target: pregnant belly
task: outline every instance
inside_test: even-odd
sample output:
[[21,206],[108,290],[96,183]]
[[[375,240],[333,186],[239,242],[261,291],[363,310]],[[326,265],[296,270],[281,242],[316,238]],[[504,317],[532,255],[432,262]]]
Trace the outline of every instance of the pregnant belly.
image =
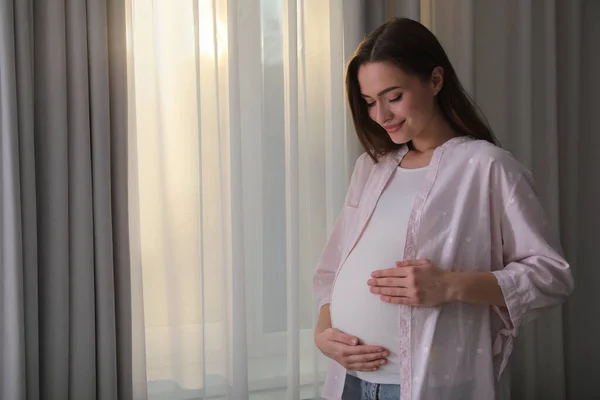
[[390,351],[396,350],[399,335],[397,323],[398,319],[398,306],[383,302],[378,295],[371,293],[366,282],[369,278],[369,273],[361,274],[354,274],[348,269],[342,268],[337,278],[333,289],[331,307],[332,326],[348,334],[355,336],[364,344],[385,346]]
[[369,277],[361,275],[354,275],[346,273],[342,270],[339,274],[333,289],[331,307],[332,327],[358,338],[360,344],[382,346],[390,352],[387,363],[374,372],[365,372],[349,371],[348,373],[370,382],[392,384],[398,384],[400,363],[399,352],[399,334],[397,322],[398,314],[398,306],[383,302],[379,296],[371,293],[366,283]]

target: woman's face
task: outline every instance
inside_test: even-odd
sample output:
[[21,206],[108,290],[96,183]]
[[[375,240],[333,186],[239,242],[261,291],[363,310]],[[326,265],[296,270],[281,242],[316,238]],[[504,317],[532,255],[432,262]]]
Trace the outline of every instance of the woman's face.
[[372,62],[361,65],[358,72],[358,79],[362,95],[367,105],[370,118],[383,127],[387,132],[394,143],[401,144],[406,143],[421,135],[433,118],[436,111],[436,102],[435,97],[441,87],[441,72],[436,69],[432,75],[431,81],[424,82],[416,76],[407,74],[396,66],[388,62]]

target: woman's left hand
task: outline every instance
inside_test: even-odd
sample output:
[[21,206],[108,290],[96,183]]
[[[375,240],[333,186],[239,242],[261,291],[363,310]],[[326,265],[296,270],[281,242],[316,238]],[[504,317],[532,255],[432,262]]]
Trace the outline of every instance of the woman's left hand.
[[446,282],[446,272],[435,266],[428,259],[422,260],[407,260],[396,263],[396,268],[375,271],[371,274],[372,278],[367,283],[370,287],[370,291],[375,294],[379,294],[382,300],[389,303],[413,306],[437,306],[449,301],[448,290],[448,286]]

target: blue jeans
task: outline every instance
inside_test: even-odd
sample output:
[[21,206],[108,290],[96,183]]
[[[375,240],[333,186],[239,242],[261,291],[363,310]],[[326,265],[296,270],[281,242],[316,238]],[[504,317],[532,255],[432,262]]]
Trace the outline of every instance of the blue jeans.
[[346,375],[346,379],[344,389],[342,396],[342,400],[400,400],[400,386],[391,384],[377,384],[364,381],[351,375]]

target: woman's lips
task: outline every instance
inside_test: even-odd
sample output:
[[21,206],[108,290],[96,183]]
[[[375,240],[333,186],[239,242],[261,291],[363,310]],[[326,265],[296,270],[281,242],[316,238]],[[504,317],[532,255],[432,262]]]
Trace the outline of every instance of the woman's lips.
[[394,133],[400,130],[400,129],[404,123],[404,121],[396,125],[384,126],[384,128],[388,133]]

